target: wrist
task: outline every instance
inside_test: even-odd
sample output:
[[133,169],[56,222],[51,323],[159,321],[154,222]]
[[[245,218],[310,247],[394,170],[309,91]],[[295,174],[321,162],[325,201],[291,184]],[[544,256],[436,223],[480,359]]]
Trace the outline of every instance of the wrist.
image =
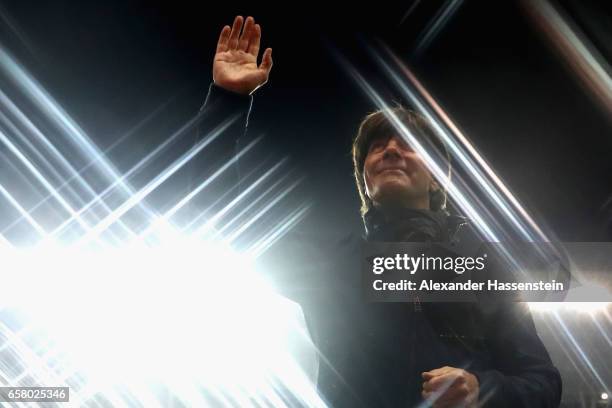
[[236,94],[243,96],[248,96],[255,90],[252,90],[245,86],[238,83],[236,84],[227,83],[223,83],[221,84],[213,80],[213,84],[217,87],[231,93]]

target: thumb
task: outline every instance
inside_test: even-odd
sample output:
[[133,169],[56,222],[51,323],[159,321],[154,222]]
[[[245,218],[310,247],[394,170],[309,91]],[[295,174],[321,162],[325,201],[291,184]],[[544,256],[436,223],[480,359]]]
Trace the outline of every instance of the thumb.
[[272,55],[272,48],[267,48],[264,53],[262,59],[262,61],[259,67],[261,69],[265,70],[269,72],[271,69],[273,64]]
[[423,372],[421,375],[423,379],[427,381],[436,376],[432,373],[430,372]]

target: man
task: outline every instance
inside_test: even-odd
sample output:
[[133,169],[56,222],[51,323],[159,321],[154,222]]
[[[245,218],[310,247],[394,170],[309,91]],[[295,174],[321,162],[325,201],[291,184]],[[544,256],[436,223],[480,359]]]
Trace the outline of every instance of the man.
[[[282,292],[302,306],[312,336],[320,352],[320,369],[316,386],[324,399],[332,407],[409,407],[423,404],[437,407],[474,406],[509,407],[554,407],[560,403],[561,380],[536,332],[528,309],[520,303],[484,311],[478,304],[416,303],[368,303],[361,297],[359,255],[360,237],[347,236],[333,243],[322,243],[296,233],[282,242],[282,257],[267,265],[269,273],[273,273]],[[397,133],[383,112],[376,112],[364,118],[353,146],[353,158],[356,181],[362,201],[362,214],[366,229],[365,239],[372,241],[424,241],[443,242],[457,240],[464,218],[450,215],[445,211],[446,193],[418,155]],[[250,17],[237,16],[232,26],[222,27],[213,64],[213,80],[204,107],[207,111],[201,132],[214,128],[214,114],[243,120],[234,129],[239,147],[249,137],[244,131],[254,92],[268,81],[272,65],[272,50],[267,48],[258,64],[262,28]],[[409,129],[429,140],[445,152],[423,118],[403,108],[395,108],[394,112]]]

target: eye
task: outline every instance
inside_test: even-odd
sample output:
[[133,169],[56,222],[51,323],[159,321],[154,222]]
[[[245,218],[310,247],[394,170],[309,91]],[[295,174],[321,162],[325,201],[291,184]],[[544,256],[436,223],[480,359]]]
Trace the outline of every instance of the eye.
[[405,143],[402,145],[402,149],[408,152],[414,152],[414,149],[409,145]]
[[371,143],[369,147],[368,151],[371,152],[379,151],[383,149],[386,143],[386,141],[381,139],[377,139],[372,142]]
[[415,151],[414,150],[403,138],[399,137],[396,138],[396,139],[400,148],[403,150],[411,152]]

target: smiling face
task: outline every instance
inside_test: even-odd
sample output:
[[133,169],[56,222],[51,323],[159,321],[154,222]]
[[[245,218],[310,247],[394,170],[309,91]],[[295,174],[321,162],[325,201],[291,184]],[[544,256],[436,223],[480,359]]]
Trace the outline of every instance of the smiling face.
[[417,209],[430,209],[429,192],[437,188],[437,184],[430,174],[424,163],[414,150],[405,143],[399,136],[382,136],[371,141],[364,164],[363,176],[367,195],[376,207],[401,207]]

